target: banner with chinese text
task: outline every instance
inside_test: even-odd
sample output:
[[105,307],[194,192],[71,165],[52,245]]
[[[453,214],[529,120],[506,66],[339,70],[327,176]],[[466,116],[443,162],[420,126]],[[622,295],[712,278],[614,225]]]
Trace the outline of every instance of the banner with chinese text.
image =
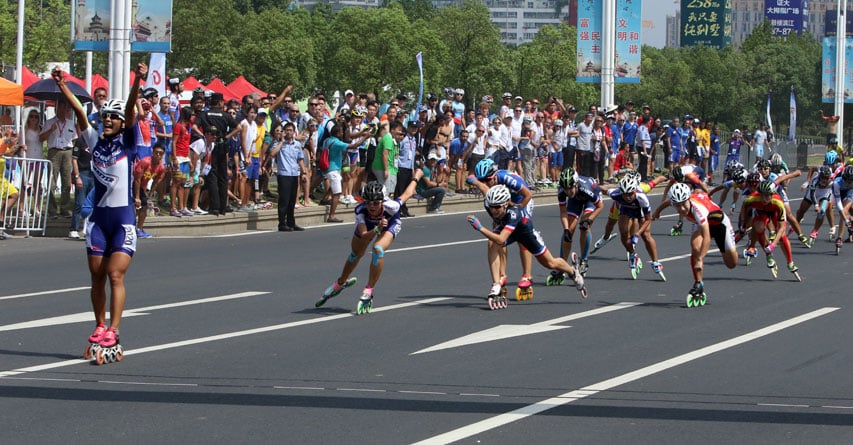
[[808,0],[765,0],[765,18],[770,21],[773,35],[784,36],[793,33],[800,35],[808,26]]
[[[616,83],[640,83],[641,54],[641,18],[642,0],[616,0],[615,51],[614,75]],[[603,0],[579,0],[578,7],[577,68],[576,82],[597,83],[601,82],[602,54],[602,18]]]
[[681,46],[685,47],[703,45],[719,49],[731,43],[731,0],[681,0]]
[[[837,42],[835,37],[824,37],[822,44],[821,83],[821,93],[822,103],[834,103],[835,99],[836,63],[836,54]],[[853,69],[850,68],[851,60],[853,56],[853,42],[847,42],[845,47],[844,92],[844,103],[853,103],[850,93],[853,89]]]

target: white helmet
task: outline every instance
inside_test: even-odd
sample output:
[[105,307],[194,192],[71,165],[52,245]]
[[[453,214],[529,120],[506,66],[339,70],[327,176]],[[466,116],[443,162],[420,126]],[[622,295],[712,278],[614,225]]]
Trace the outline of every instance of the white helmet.
[[510,201],[511,195],[509,189],[504,185],[500,184],[494,186],[490,188],[486,194],[485,199],[486,205],[490,206],[494,206],[501,205],[506,203]]
[[102,116],[106,114],[115,114],[119,115],[123,122],[125,119],[125,112],[126,102],[122,100],[116,99],[112,99],[107,102],[101,107],[100,112]]
[[691,188],[687,184],[681,183],[675,183],[670,189],[668,193],[669,198],[672,203],[679,203],[687,201],[690,197],[691,193]]
[[619,187],[620,191],[624,194],[630,193],[634,191],[638,188],[639,184],[639,180],[635,176],[631,175],[627,175],[619,180]]

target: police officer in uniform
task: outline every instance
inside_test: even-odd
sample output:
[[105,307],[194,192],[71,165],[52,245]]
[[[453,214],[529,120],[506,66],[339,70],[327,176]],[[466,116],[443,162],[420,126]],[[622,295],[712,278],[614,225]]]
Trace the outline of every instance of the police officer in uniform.
[[229,113],[225,112],[223,107],[224,99],[222,93],[213,93],[210,98],[210,109],[199,116],[202,130],[206,132],[209,128],[216,136],[213,151],[211,157],[211,171],[207,176],[205,182],[208,188],[209,200],[209,213],[213,215],[225,215],[227,204],[227,163],[229,145],[227,140],[239,131],[239,124]]

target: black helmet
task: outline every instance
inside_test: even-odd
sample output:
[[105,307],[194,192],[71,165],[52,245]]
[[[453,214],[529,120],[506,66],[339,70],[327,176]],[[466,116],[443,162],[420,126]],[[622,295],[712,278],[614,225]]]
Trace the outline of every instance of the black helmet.
[[567,189],[572,187],[576,185],[578,180],[578,175],[574,168],[569,167],[562,171],[559,178],[559,183],[562,188]]
[[750,172],[747,176],[746,183],[752,188],[756,187],[761,180],[761,177],[759,173],[755,172]]
[[829,166],[823,165],[819,167],[818,172],[818,176],[821,178],[828,178],[831,176],[832,172],[831,168]]
[[763,159],[757,163],[757,167],[758,169],[769,168],[767,169],[771,168],[771,163],[769,160]]
[[365,185],[362,191],[362,197],[367,201],[380,201],[384,200],[385,196],[385,189],[384,185],[377,181],[372,181]]
[[841,175],[843,180],[846,181],[853,181],[853,165],[849,165],[844,168],[844,169]]
[[681,182],[684,180],[684,176],[683,167],[681,166],[676,166],[673,170],[672,172],[673,176],[676,181]]

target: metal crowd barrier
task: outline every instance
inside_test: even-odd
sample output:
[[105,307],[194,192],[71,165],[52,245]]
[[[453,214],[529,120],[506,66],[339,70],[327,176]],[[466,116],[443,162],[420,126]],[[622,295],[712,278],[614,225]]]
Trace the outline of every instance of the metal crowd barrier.
[[[23,232],[26,237],[30,236],[31,232],[40,232],[43,237],[46,232],[47,224],[48,194],[51,186],[52,172],[51,162],[47,160],[12,157],[12,158],[3,157],[1,161],[6,163],[4,179],[18,190],[18,197],[16,203],[3,207],[3,219],[5,232]],[[0,193],[8,195],[8,191],[0,189]],[[9,196],[0,196],[4,203]]]

